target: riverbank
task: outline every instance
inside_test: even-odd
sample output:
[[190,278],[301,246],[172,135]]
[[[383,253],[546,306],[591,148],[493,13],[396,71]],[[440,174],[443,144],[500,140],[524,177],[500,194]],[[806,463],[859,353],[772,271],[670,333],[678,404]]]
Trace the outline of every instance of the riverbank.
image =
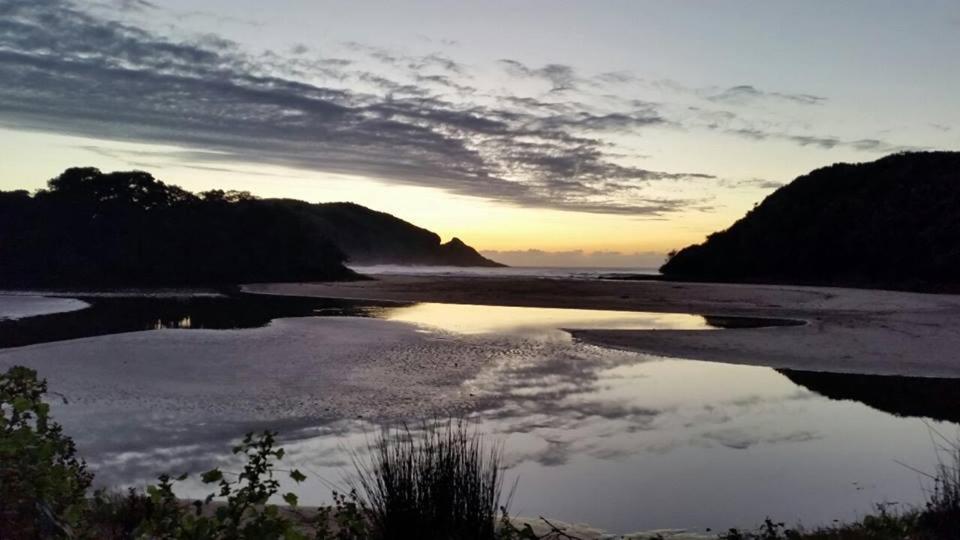
[[17,320],[35,316],[76,311],[88,308],[90,304],[76,299],[47,297],[41,294],[21,293],[2,291],[0,295],[0,321]]
[[808,322],[804,326],[731,330],[712,332],[681,330],[569,330],[578,340],[597,345],[672,357],[828,372],[959,378],[960,370],[955,351],[960,350],[960,296],[874,290],[791,286],[564,279],[379,275],[372,281],[328,283],[281,283],[244,285],[243,290],[253,293],[393,301],[621,310],[800,319]]

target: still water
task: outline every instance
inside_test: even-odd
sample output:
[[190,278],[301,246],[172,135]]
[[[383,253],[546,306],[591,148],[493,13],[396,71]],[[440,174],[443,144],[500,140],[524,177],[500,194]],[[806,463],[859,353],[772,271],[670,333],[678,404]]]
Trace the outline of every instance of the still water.
[[[388,326],[363,327],[363,339],[376,343],[392,325],[414,328],[426,341],[404,342],[404,354],[447,357],[456,362],[479,361],[484,367],[459,384],[470,401],[464,412],[485,435],[505,446],[508,482],[518,481],[512,509],[514,515],[542,515],[619,532],[671,527],[699,530],[754,525],[767,518],[813,525],[854,518],[882,503],[919,503],[925,487],[918,474],[901,464],[929,471],[936,462],[936,432],[952,439],[958,436],[960,383],[948,380],[815,373],[664,358],[608,350],[575,342],[560,328],[700,329],[706,331],[732,331],[717,326],[744,326],[743,321],[713,325],[709,316],[434,304],[376,305],[306,299],[256,297],[212,300],[83,299],[93,306],[80,312],[22,319],[17,327],[41,337],[44,324],[72,321],[68,330],[49,331],[59,339],[163,328],[150,345],[193,351],[190,335],[211,336],[194,328],[253,328],[277,317],[318,317],[314,328],[359,316],[387,321]],[[343,488],[355,451],[362,454],[379,429],[378,420],[268,411],[275,421],[217,423],[211,411],[209,419],[163,423],[164,417],[192,398],[180,384],[173,408],[136,415],[63,415],[66,431],[76,434],[99,478],[113,485],[142,485],[158,472],[200,471],[215,465],[235,468],[227,449],[246,430],[270,425],[281,430],[288,456],[284,466],[298,466],[311,477],[299,490],[304,504],[327,503],[331,488]],[[143,341],[122,341],[106,335],[83,340],[115,355],[136,355]],[[53,354],[50,344],[0,351],[0,364]],[[252,375],[240,367],[229,376],[247,386],[272,376],[265,370]],[[121,449],[101,443],[120,434],[138,441]],[[185,496],[205,495],[202,487],[187,481],[179,492]],[[95,393],[74,402],[72,408],[101,406]],[[13,340],[12,321],[0,322],[0,340]],[[250,330],[233,331],[231,342],[239,341]],[[355,351],[341,361],[354,362]]]

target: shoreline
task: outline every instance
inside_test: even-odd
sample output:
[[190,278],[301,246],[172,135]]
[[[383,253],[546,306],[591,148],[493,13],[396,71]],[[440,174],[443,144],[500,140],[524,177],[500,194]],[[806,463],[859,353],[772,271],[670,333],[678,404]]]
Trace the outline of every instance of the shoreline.
[[960,378],[960,365],[954,351],[960,351],[960,295],[820,287],[676,282],[652,280],[631,281],[509,277],[464,277],[377,275],[374,280],[358,282],[247,284],[240,289],[249,293],[405,302],[420,302],[635,311],[805,320],[802,326],[732,329],[708,332],[683,330],[567,330],[578,340],[593,345],[669,357],[825,372],[953,378]]

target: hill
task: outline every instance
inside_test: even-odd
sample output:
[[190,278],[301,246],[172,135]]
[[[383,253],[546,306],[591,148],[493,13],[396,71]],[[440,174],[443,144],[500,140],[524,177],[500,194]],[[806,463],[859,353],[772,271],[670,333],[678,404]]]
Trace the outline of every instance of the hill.
[[141,171],[105,173],[93,168],[71,168],[48,182],[48,188],[32,194],[25,191],[0,192],[0,287],[104,287],[214,285],[261,281],[314,281],[349,279],[359,277],[344,264],[352,255],[394,263],[445,264],[494,264],[457,240],[443,245],[436,234],[385,214],[350,204],[313,205],[299,201],[258,199],[245,192],[210,191],[197,194],[164,183]]
[[870,163],[834,165],[815,170],[778,189],[728,229],[710,235],[704,243],[689,246],[672,255],[660,270],[670,279],[795,283],[922,289],[954,288],[960,284],[960,152],[912,152],[891,155]]
[[344,202],[312,204],[301,201],[285,199],[277,199],[264,201],[296,212],[315,231],[329,239],[345,253],[351,263],[364,265],[375,264],[395,264],[498,267],[502,265],[483,257],[473,248],[456,238],[444,244],[436,233],[409,223],[390,214],[373,210],[357,204]]

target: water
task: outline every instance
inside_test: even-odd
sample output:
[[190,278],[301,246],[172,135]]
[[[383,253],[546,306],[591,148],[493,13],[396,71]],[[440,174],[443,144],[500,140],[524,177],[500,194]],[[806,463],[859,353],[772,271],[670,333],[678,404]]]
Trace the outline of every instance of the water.
[[[378,305],[243,295],[239,298],[162,301],[86,298],[93,306],[84,311],[33,318],[35,332],[41,332],[40,321],[87,320],[101,334],[165,327],[159,331],[125,333],[0,351],[0,366],[19,362],[38,367],[72,402],[53,409],[105,484],[143,485],[159,472],[201,471],[214,466],[237,469],[228,448],[244,431],[269,427],[281,431],[288,454],[284,466],[302,468],[311,478],[298,490],[305,505],[329,502],[330,487],[343,487],[353,452],[363,452],[382,421],[418,420],[433,403],[466,414],[482,431],[505,444],[509,480],[519,480],[512,513],[586,523],[615,532],[671,527],[698,529],[756,525],[766,517],[812,525],[852,519],[885,502],[920,503],[923,494],[920,476],[899,463],[930,471],[937,460],[930,433],[958,436],[960,382],[949,380],[816,373],[663,358],[604,349],[575,342],[558,328],[675,328],[722,331],[701,315],[426,304]],[[179,492],[185,496],[205,496],[202,486],[187,482]],[[0,337],[14,335],[8,330],[32,319],[0,322]],[[448,364],[460,364],[460,371],[443,372]]]
[[458,334],[517,334],[529,336],[564,334],[563,329],[592,329],[645,330],[663,329],[680,330],[712,330],[735,327],[743,328],[803,324],[803,321],[743,317],[711,316],[671,313],[553,308],[541,308],[433,303],[419,303],[401,308],[382,310],[378,315],[387,320],[413,324],[432,330],[441,330]]
[[450,276],[509,277],[537,277],[548,278],[593,279],[609,276],[642,276],[649,277],[660,276],[658,268],[634,267],[527,267],[520,266],[506,267],[478,267],[432,266],[385,265],[350,265],[351,269],[365,275],[399,275],[422,276]]
[[[26,317],[7,320],[0,318],[0,348],[118,333],[166,329],[234,329],[263,327],[278,318],[347,316],[358,317],[376,317],[460,333],[511,332],[523,331],[556,332],[561,328],[651,329],[656,328],[687,329],[708,329],[797,324],[801,321],[643,312],[460,305],[431,303],[415,304],[248,294],[156,295],[90,295],[77,294],[71,298],[40,298],[40,308],[49,305],[61,311],[41,317]],[[0,296],[0,304],[7,303],[22,310],[22,296]]]
[[[333,316],[337,315],[368,316],[371,308],[392,304],[354,301],[243,294],[231,295],[214,294],[146,295],[89,295],[77,294],[70,297],[83,301],[77,304],[92,306],[81,311],[65,311],[41,317],[30,317],[11,320],[0,320],[0,348],[118,333],[165,329],[228,329],[261,327],[280,317]],[[0,296],[0,303],[16,296]]]

